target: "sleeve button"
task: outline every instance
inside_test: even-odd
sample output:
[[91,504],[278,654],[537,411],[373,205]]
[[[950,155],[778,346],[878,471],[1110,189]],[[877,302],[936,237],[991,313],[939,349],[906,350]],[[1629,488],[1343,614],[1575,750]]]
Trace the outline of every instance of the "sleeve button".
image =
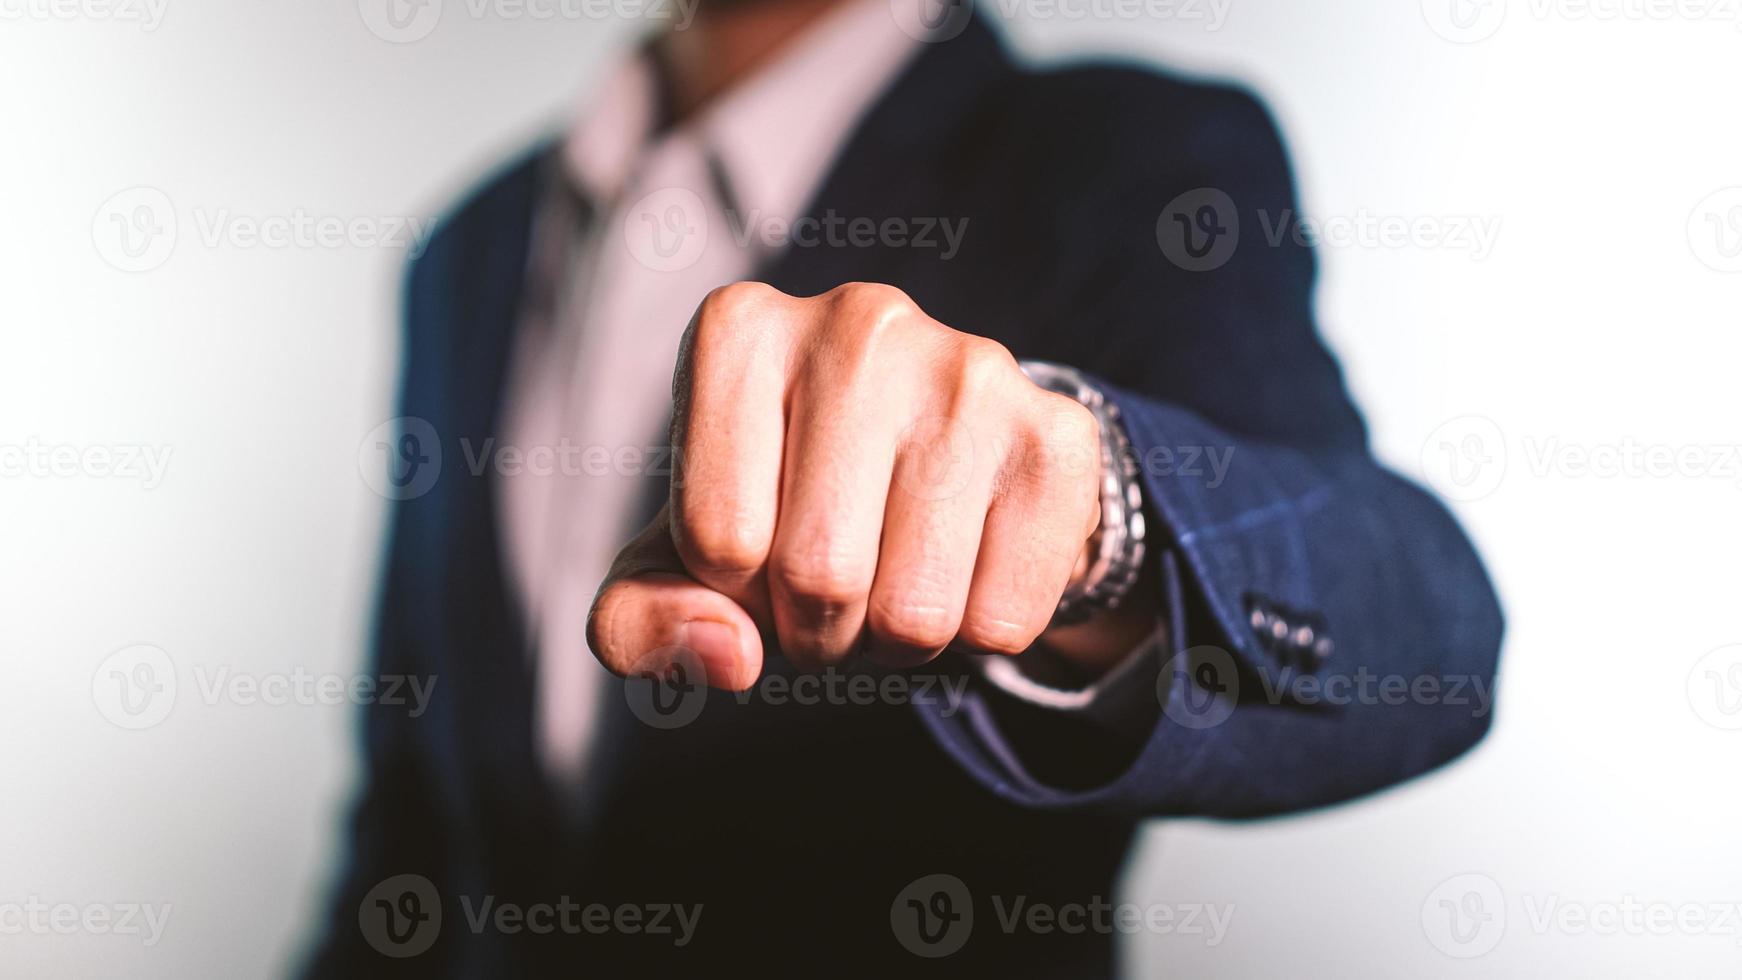
[[1318,661],[1324,661],[1330,657],[1334,649],[1333,642],[1329,636],[1320,636],[1312,646],[1312,654]]

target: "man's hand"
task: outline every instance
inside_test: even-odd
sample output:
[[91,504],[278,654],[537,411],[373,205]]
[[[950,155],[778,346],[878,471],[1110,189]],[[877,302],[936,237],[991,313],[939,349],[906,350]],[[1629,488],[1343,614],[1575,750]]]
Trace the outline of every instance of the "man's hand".
[[813,298],[793,298],[760,283],[738,283],[712,291],[690,322],[674,377],[673,441],[678,460],[668,505],[657,520],[620,554],[593,605],[587,637],[599,660],[619,675],[661,669],[683,649],[713,687],[744,690],[760,676],[765,635],[801,667],[831,666],[861,651],[877,663],[899,667],[925,663],[949,644],[975,652],[1017,654],[1029,648],[1046,629],[1099,517],[1100,440],[1096,420],[1085,407],[1030,383],[1004,346],[932,321],[896,287],[854,283]]

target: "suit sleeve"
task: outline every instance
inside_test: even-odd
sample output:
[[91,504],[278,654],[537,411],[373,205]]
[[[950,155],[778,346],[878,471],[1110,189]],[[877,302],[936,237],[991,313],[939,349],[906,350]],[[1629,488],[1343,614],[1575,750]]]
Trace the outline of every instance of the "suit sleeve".
[[960,712],[921,707],[921,715],[947,752],[993,792],[1026,806],[1103,809],[1142,815],[1261,816],[1334,803],[1386,787],[1444,764],[1476,744],[1489,727],[1502,620],[1497,599],[1468,540],[1440,502],[1376,463],[1335,363],[1320,340],[1311,313],[1314,260],[1306,236],[1296,235],[1293,181],[1273,122],[1255,100],[1231,89],[1201,90],[1186,118],[1132,118],[1127,127],[1148,132],[1126,147],[1154,157],[1149,173],[1081,206],[1083,226],[1071,241],[1102,243],[1058,317],[1088,335],[1072,349],[1075,365],[1097,378],[1120,408],[1138,462],[1172,641],[1143,682],[1148,710],[1131,738],[1108,737],[976,684]]

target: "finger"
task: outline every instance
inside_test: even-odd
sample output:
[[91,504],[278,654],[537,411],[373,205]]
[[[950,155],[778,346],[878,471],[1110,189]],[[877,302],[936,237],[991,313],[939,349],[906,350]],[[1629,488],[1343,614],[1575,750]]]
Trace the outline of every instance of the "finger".
[[688,328],[673,381],[674,406],[672,440],[679,463],[670,490],[672,539],[684,568],[698,581],[766,618],[764,568],[773,542],[780,487],[784,421],[786,319],[790,298],[760,283],[739,283],[713,291],[700,307]]
[[1073,401],[1042,392],[1039,422],[1007,461],[1000,487],[987,518],[957,645],[975,652],[1017,654],[1029,648],[1049,626],[1060,597],[1075,572],[1087,540],[1099,521],[1099,482],[1102,471],[1095,419]]
[[801,667],[814,668],[839,662],[860,649],[868,596],[874,578],[898,431],[894,413],[873,409],[892,400],[889,391],[876,391],[869,379],[854,380],[847,374],[812,365],[806,376],[814,380],[794,390],[788,426],[779,518],[768,566],[768,593],[782,652]]
[[598,594],[588,618],[587,640],[596,657],[610,670],[622,676],[662,671],[669,664],[683,659],[687,668],[699,665],[709,686],[730,690],[745,690],[760,676],[763,648],[753,619],[736,602],[687,575],[670,538],[668,508],[619,554]]
[[881,548],[867,615],[867,657],[887,667],[908,667],[929,661],[953,640],[962,620],[997,471],[998,446],[988,436],[972,432],[963,421],[933,416],[916,422],[907,432],[897,458],[884,525]]

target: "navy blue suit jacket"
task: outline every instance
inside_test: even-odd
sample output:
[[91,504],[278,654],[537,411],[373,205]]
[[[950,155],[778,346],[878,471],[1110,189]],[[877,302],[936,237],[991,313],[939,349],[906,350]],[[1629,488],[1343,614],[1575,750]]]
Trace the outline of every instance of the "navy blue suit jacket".
[[[451,213],[409,273],[401,414],[430,422],[450,463],[429,493],[394,505],[374,670],[440,678],[426,713],[367,708],[365,782],[351,825],[349,858],[309,975],[684,975],[734,966],[767,975],[927,973],[1087,977],[1112,970],[1110,935],[1004,932],[991,899],[1063,904],[1108,899],[1139,819],[1167,815],[1258,817],[1343,801],[1438,767],[1480,740],[1491,715],[1449,687],[1491,681],[1503,627],[1496,598],[1466,538],[1438,502],[1373,461],[1360,419],[1312,322],[1313,255],[1290,237],[1274,245],[1257,232],[1296,208],[1286,157],[1267,112],[1247,93],[1103,63],[1037,72],[1014,66],[991,33],[973,25],[955,41],[929,46],[870,111],[809,207],[811,215],[967,219],[960,252],[888,247],[788,248],[760,276],[787,293],[810,295],[854,279],[894,283],[943,324],[998,339],[1019,356],[1072,364],[1099,377],[1122,408],[1144,475],[1158,553],[1170,561],[1176,647],[1207,647],[1168,671],[1138,737],[1120,739],[973,685],[961,712],[905,704],[806,706],[712,696],[695,722],[667,731],[639,723],[614,695],[578,812],[560,805],[534,751],[532,659],[504,576],[491,479],[466,472],[457,448],[495,435],[547,148],[505,169]],[[698,933],[684,949],[656,937],[513,933],[467,921],[486,895],[498,903],[703,903]],[[892,902],[909,882],[929,874],[955,875],[974,897],[977,924],[962,950],[940,961],[913,957],[892,932]],[[424,875],[441,895],[443,923],[431,949],[409,960],[384,957],[360,933],[359,904],[374,885],[398,874]],[[1157,219],[1180,194],[1207,186],[1225,192],[1246,232],[1226,262],[1208,272],[1182,267],[1158,248]],[[1444,679],[1439,695],[1376,696],[1380,678]],[[1183,455],[1210,448],[1230,461],[1221,479]]]

